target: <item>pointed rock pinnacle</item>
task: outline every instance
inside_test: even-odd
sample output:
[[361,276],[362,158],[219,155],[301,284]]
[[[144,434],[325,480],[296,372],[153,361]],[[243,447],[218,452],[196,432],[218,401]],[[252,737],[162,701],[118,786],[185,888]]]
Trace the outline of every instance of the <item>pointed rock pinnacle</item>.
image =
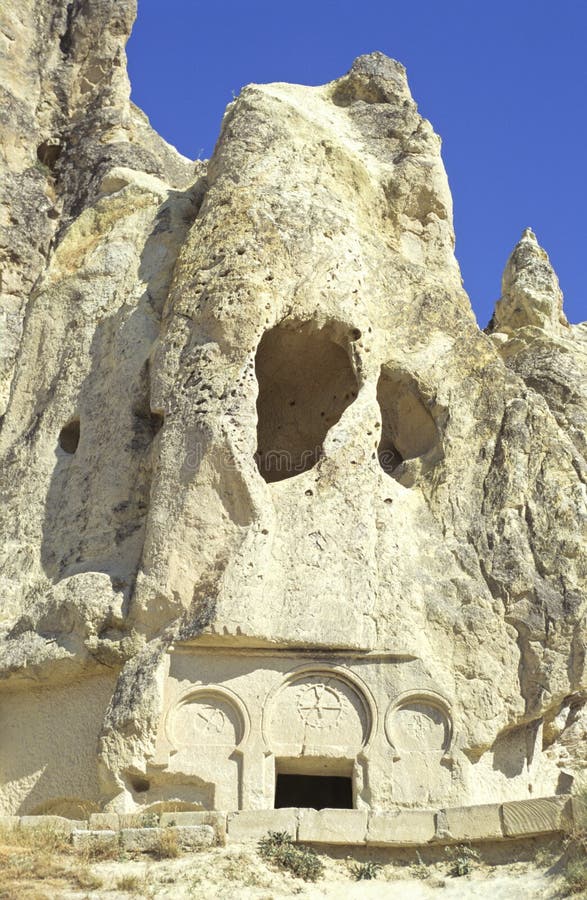
[[529,326],[535,326],[553,334],[559,333],[562,326],[567,324],[563,311],[563,297],[556,274],[545,251],[540,245],[531,228],[526,228],[508,260],[502,278],[502,295],[496,305],[491,331],[511,333],[517,329]]

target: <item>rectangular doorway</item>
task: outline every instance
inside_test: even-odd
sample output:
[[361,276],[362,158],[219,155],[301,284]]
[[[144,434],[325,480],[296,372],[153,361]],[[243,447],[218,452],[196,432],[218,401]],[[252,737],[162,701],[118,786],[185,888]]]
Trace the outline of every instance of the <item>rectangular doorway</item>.
[[324,775],[290,774],[276,774],[275,808],[286,808],[290,807],[307,808],[319,810],[324,808],[353,809],[352,777]]

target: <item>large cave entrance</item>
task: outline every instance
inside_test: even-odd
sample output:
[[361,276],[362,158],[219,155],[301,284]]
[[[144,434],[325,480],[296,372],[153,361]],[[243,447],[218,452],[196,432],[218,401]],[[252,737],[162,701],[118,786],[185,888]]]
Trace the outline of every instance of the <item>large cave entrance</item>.
[[276,780],[275,803],[275,808],[312,808],[318,810],[326,808],[353,809],[352,782],[351,777],[297,774],[277,774]]
[[259,388],[257,407],[258,416],[256,461],[261,474],[267,482],[276,482],[292,477],[312,468],[320,458],[323,442],[330,428],[338,422],[343,412],[357,396],[357,381],[347,350],[335,340],[331,329],[327,326],[319,329],[311,322],[281,324],[267,331],[261,339],[256,356],[256,372]]

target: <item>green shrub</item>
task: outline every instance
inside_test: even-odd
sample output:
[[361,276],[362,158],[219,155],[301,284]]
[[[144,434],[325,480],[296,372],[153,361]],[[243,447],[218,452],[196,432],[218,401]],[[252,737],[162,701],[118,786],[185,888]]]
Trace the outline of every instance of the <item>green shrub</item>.
[[564,876],[565,881],[568,892],[572,894],[579,894],[587,891],[587,857],[570,859],[565,865]]
[[378,874],[381,869],[380,865],[372,861],[369,861],[351,866],[351,872],[356,881],[365,880],[373,880],[377,878]]
[[286,832],[270,832],[259,841],[258,851],[263,859],[294,875],[307,881],[315,881],[323,874],[324,868],[323,863],[312,848],[293,844],[291,836]]
[[459,845],[455,847],[447,847],[446,851],[450,859],[450,863],[449,874],[454,877],[460,877],[469,875],[475,863],[479,861],[479,853],[472,848],[466,845]]
[[140,827],[147,828],[154,828],[158,826],[159,822],[159,817],[155,812],[150,812],[142,815],[140,821]]

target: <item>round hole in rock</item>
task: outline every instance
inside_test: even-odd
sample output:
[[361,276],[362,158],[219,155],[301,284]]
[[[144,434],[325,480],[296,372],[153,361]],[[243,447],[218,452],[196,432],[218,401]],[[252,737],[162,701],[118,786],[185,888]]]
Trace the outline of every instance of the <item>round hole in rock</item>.
[[147,792],[150,788],[150,783],[148,779],[137,777],[133,777],[131,780],[132,787],[135,792],[140,793]]
[[401,462],[424,455],[438,442],[438,433],[433,418],[423,402],[415,380],[407,374],[393,370],[389,371],[383,367],[377,386],[377,396],[382,416],[381,437],[378,448],[379,463],[386,473],[391,475]]
[[53,169],[61,153],[61,146],[57,141],[47,140],[40,144],[37,149],[37,157],[40,163],[46,166],[50,169]]
[[333,330],[327,326],[318,329],[310,322],[299,324],[278,325],[266,332],[260,342],[256,356],[255,367],[259,388],[257,403],[258,423],[257,428],[258,448],[255,458],[261,475],[270,483],[290,478],[312,468],[321,456],[323,443],[329,430],[339,419],[356,395],[358,384],[347,350],[333,339]]
[[58,440],[60,448],[67,453],[71,455],[75,454],[79,444],[80,436],[80,421],[76,417],[66,424],[61,430]]

